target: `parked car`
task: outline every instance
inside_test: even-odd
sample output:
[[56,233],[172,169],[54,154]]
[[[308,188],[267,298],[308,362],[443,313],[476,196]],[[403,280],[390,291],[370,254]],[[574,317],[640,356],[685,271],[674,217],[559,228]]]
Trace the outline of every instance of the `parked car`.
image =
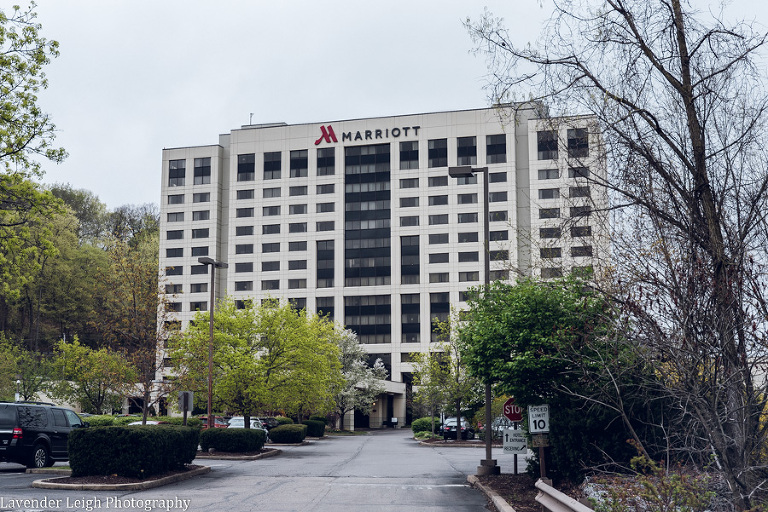
[[[457,422],[455,417],[451,417],[445,419],[441,427],[441,432],[444,438],[444,439],[457,438]],[[462,418],[461,425],[461,439],[474,439],[475,435],[475,431],[466,418]]]
[[498,416],[493,420],[492,425],[492,430],[494,438],[498,439],[502,438],[504,429],[510,429],[513,427],[513,423],[509,419],[504,416]]
[[74,411],[40,402],[0,402],[0,460],[22,464],[31,467],[39,468],[52,466],[55,461],[68,461],[68,437],[71,430],[89,426]]
[[260,419],[267,430],[270,430],[280,424],[276,417],[261,417]]
[[[245,428],[245,422],[243,416],[235,416],[230,419],[228,423],[228,428]],[[255,417],[250,417],[250,428],[255,429],[267,430],[259,418]]]
[[[144,424],[145,425],[160,425],[169,424],[168,422],[162,421],[151,420],[147,420]],[[135,422],[128,423],[127,426],[137,426],[143,425],[142,421],[133,421]]]
[[[227,421],[223,417],[219,416],[214,416],[214,428],[226,428],[229,426]],[[207,416],[200,416],[198,417],[202,422],[202,429],[208,429],[208,420]]]

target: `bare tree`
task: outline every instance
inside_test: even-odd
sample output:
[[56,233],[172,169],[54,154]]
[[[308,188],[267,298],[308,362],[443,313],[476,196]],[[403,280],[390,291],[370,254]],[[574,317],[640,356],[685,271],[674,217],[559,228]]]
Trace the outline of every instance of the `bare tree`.
[[764,485],[766,428],[760,417],[766,410],[766,308],[764,264],[768,263],[765,214],[768,183],[765,121],[768,102],[756,61],[758,51],[766,44],[766,35],[747,22],[726,23],[723,13],[697,12],[684,0],[607,0],[598,4],[584,0],[556,1],[556,9],[537,46],[517,47],[500,22],[489,14],[476,23],[467,22],[468,29],[490,61],[493,101],[534,98],[547,104],[553,114],[576,111],[595,116],[604,143],[610,173],[605,180],[590,174],[592,182],[610,189],[614,211],[615,293],[628,321],[628,337],[640,342],[643,356],[650,359],[682,414],[668,440],[701,462],[710,454],[727,479],[737,506],[748,508],[757,502]]

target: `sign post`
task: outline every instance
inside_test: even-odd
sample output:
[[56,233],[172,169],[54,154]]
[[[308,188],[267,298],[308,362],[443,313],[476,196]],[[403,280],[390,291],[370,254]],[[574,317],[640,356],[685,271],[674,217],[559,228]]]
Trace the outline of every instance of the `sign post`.
[[187,424],[187,416],[188,412],[192,410],[193,404],[193,392],[189,391],[179,391],[179,400],[178,404],[180,409],[183,413],[183,425],[186,426]]
[[[544,434],[548,433],[550,429],[549,424],[549,406],[546,404],[528,407],[529,433],[534,434]],[[545,440],[539,444],[540,476],[542,479],[546,479],[545,446],[546,440]]]
[[510,397],[504,404],[502,414],[508,419],[513,422],[513,430],[505,429],[504,432],[504,453],[514,453],[514,466],[513,471],[516,476],[518,473],[518,453],[526,453],[527,449],[522,449],[522,451],[507,451],[507,432],[514,432],[515,439],[519,439],[518,435],[524,439],[522,433],[518,434],[517,435],[518,423],[522,421],[522,408],[515,403],[514,397]]

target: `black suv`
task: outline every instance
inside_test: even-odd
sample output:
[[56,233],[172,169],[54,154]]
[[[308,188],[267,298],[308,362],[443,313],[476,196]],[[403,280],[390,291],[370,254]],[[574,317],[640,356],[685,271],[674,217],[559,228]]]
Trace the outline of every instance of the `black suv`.
[[55,461],[68,460],[68,437],[71,430],[88,426],[74,411],[48,404],[29,402],[0,402],[0,461],[14,462],[37,468],[52,466]]

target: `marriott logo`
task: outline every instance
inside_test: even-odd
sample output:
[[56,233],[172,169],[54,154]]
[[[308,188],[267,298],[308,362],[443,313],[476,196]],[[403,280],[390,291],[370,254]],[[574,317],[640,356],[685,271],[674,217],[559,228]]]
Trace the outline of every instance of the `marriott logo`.
[[[391,128],[370,130],[342,132],[342,142],[347,141],[360,141],[390,138],[408,137],[409,133],[416,137],[421,126],[410,126],[412,127]],[[320,127],[321,133],[320,137],[313,144],[318,145],[325,141],[326,143],[339,142],[331,125],[324,125]]]

